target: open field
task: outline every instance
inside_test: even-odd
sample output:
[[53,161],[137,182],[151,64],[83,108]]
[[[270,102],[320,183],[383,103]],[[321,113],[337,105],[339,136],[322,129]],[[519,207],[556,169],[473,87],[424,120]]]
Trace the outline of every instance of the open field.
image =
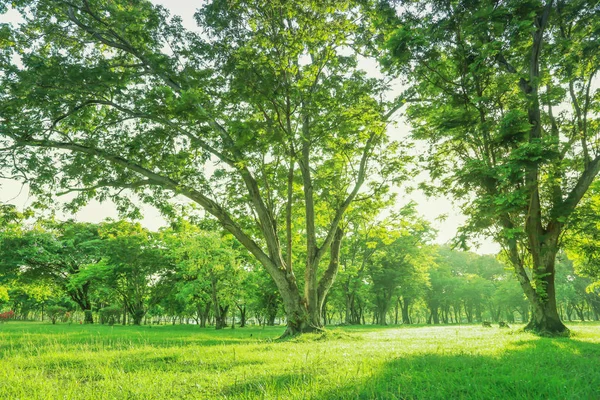
[[570,339],[547,339],[508,330],[475,326],[369,327],[334,328],[322,336],[307,335],[285,342],[274,341],[283,328],[248,328],[217,331],[189,326],[136,327],[85,325],[57,325],[13,322],[0,325],[0,399],[155,399],[176,398],[209,399],[479,399],[600,399],[600,323],[570,324],[574,336]]

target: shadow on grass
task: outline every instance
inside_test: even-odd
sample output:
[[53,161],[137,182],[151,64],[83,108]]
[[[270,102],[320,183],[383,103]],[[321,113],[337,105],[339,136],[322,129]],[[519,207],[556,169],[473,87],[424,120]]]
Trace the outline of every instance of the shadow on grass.
[[498,356],[470,354],[447,354],[431,353],[398,358],[386,363],[370,377],[328,393],[322,393],[313,398],[326,399],[379,399],[383,400],[406,399],[600,399],[600,345],[571,339],[552,339],[541,338],[514,342]]

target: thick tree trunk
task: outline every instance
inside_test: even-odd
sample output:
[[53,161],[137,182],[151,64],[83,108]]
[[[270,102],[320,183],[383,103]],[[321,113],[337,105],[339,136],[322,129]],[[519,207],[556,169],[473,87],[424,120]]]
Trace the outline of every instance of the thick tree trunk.
[[550,249],[545,249],[545,253],[534,254],[534,261],[540,260],[538,265],[534,267],[534,277],[537,285],[544,287],[543,294],[530,290],[525,290],[532,307],[530,319],[524,330],[534,332],[541,335],[556,336],[569,335],[569,329],[562,322],[559,315],[556,300],[555,273],[555,262],[557,249],[554,247]]
[[83,284],[81,288],[77,289],[69,290],[67,292],[71,299],[77,303],[84,314],[84,323],[89,324],[93,324],[94,322],[93,315],[91,311],[91,302],[89,298],[89,287],[90,285],[88,281],[87,283]]
[[227,326],[227,314],[229,309],[229,305],[223,306],[218,305],[215,309],[217,313],[215,316],[215,326],[216,330],[224,328]]
[[141,325],[141,323],[144,317],[145,313],[143,310],[134,310],[131,314],[132,319],[133,317],[133,321],[134,325]]
[[287,322],[287,328],[282,337],[306,333],[322,331],[322,320],[323,310],[327,294],[334,282],[339,266],[339,255],[343,234],[342,228],[337,228],[330,246],[330,261],[328,267],[318,282],[317,277],[318,265],[313,264],[314,256],[308,255],[305,277],[304,297],[302,297],[294,278],[288,273],[283,282],[278,282],[277,276],[273,276],[282,296]]
[[438,307],[436,306],[431,308],[431,317],[433,321],[434,324],[440,324],[439,314],[438,311]]
[[305,299],[300,295],[299,291],[289,290],[281,292],[287,321],[287,328],[282,337],[293,336],[303,333],[310,333],[317,332],[322,330],[319,323],[315,324],[315,319],[320,322],[320,315],[315,316],[311,316]]
[[532,314],[528,323],[524,330],[534,332],[538,334],[554,336],[561,335],[568,335],[569,331],[567,327],[562,322],[558,314],[555,300],[550,300],[546,302],[537,302],[532,305]]
[[87,324],[93,324],[94,322],[93,314],[90,306],[87,306],[90,308],[86,308],[84,311],[84,323]]

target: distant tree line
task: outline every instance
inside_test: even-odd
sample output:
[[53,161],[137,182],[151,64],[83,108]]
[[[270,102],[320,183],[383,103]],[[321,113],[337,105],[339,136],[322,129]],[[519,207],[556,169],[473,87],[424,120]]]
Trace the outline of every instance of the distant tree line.
[[[15,319],[114,324],[194,324],[200,327],[213,326],[217,329],[250,325],[272,325],[286,322],[280,294],[270,278],[237,241],[207,220],[195,226],[181,221],[157,232],[148,231],[138,223],[123,221],[109,221],[97,224],[47,219],[34,220],[10,206],[3,206],[0,234],[0,311]],[[339,275],[325,299],[321,318],[323,325],[352,324],[428,324],[477,323],[485,321],[527,322],[530,311],[529,304],[508,268],[499,259],[430,244],[436,232],[409,205],[399,214],[378,222],[357,219],[345,222],[345,245],[341,247]],[[566,320],[598,320],[600,316],[600,297],[592,279],[575,273],[573,263],[562,253],[557,266],[557,296],[561,317]]]

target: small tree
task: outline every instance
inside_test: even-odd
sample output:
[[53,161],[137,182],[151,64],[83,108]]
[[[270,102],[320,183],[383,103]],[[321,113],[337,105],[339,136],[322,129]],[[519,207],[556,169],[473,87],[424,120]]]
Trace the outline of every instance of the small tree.
[[215,319],[215,329],[221,329],[226,326],[226,320],[229,309],[234,305],[237,293],[240,289],[238,277],[240,268],[238,259],[239,253],[232,248],[234,238],[230,235],[220,235],[200,230],[194,226],[184,225],[177,231],[165,232],[166,239],[172,249],[174,259],[177,265],[178,280],[183,282],[182,291],[192,300],[206,304],[210,301]]
[[107,323],[110,325],[115,325],[113,324],[118,323],[122,314],[122,308],[118,306],[110,306],[99,309],[100,321],[102,324]]
[[46,313],[52,322],[52,324],[56,324],[57,320],[61,320],[64,318],[68,311],[66,307],[55,305],[51,306],[46,307]]

